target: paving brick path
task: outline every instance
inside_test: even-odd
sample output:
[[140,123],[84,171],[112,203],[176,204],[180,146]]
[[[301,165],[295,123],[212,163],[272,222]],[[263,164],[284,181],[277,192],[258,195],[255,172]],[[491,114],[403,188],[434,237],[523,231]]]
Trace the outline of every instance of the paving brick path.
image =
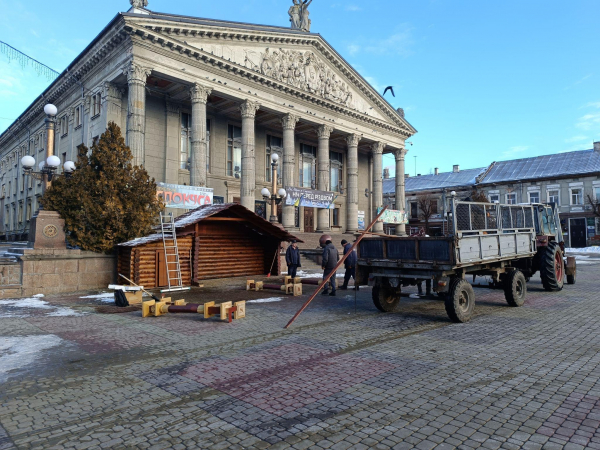
[[[597,281],[600,265],[589,264],[579,268],[577,284],[557,293],[546,293],[537,278],[529,282],[529,296],[524,308],[508,308],[501,292],[477,288],[476,317],[468,324],[450,324],[441,301],[404,298],[397,313],[379,314],[371,302],[369,289],[362,289],[355,300],[353,290],[333,298],[319,296],[289,330],[282,329],[307,296],[266,303],[248,303],[247,318],[228,324],[191,315],[174,315],[142,319],[140,313],[98,314],[92,308],[94,301],[77,297],[44,299],[49,304],[43,309],[20,308],[0,302],[0,450],[38,448],[83,449],[87,448],[318,449],[415,448],[600,449],[600,298]],[[273,297],[279,294],[232,291],[223,287],[193,294],[206,300]]]

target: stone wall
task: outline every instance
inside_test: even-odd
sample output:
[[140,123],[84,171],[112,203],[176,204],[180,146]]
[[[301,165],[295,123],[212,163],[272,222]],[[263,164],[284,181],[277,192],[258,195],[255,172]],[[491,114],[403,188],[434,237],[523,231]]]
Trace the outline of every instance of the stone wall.
[[[0,273],[4,270],[6,274],[2,276],[2,285],[0,285],[0,298],[21,297],[29,297],[36,294],[42,294],[49,295],[99,289],[106,289],[109,284],[116,282],[116,256],[100,254],[78,250],[61,250],[19,249],[22,255],[17,257],[18,262],[0,265]],[[5,278],[9,284],[4,283]]]

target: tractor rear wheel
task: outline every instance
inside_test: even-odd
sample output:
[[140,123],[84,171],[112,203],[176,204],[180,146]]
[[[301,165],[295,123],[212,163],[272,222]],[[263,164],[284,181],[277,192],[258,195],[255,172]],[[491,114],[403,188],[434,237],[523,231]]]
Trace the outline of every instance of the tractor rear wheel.
[[520,270],[515,270],[507,274],[504,283],[504,287],[505,299],[510,306],[517,307],[523,306],[527,292],[526,278]]
[[550,291],[557,291],[562,290],[564,282],[564,261],[562,251],[556,242],[550,242],[546,248],[540,250],[540,276],[545,290]]
[[395,288],[388,285],[384,280],[385,285],[375,285],[372,290],[372,297],[374,304],[379,311],[384,312],[393,312],[396,308],[400,300],[401,287]]
[[445,300],[445,308],[448,315],[452,321],[461,323],[468,322],[473,315],[475,303],[475,294],[471,285],[466,281],[456,277],[451,283],[449,293]]

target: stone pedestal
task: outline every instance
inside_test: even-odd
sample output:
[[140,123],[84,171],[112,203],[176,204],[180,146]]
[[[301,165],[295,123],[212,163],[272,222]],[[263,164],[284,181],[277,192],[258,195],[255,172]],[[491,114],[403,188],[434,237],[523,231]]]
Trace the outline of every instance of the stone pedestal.
[[40,249],[66,249],[65,235],[64,230],[64,221],[60,216],[58,212],[52,211],[39,210],[35,216],[31,220],[29,235],[29,248]]

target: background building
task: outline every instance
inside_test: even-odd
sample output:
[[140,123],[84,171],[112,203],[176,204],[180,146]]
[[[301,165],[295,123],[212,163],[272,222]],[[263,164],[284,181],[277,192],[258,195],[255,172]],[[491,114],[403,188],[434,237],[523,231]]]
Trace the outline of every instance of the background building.
[[[434,204],[436,212],[430,219],[430,234],[439,234],[443,229],[443,205],[449,203],[448,194],[455,190],[459,199],[470,199],[474,191],[484,194],[489,201],[510,204],[543,202],[554,203],[559,209],[563,231],[567,245],[574,247],[583,247],[598,242],[595,237],[600,235],[600,219],[594,215],[589,199],[600,201],[600,142],[595,142],[593,149],[505,161],[494,162],[486,168],[462,170],[455,166],[453,172],[438,173],[436,168],[435,174],[413,177],[405,176],[406,188],[406,208],[409,213],[411,227],[413,231],[423,226],[422,212],[417,204],[420,198],[428,195]],[[384,180],[384,200],[395,207],[394,179]]]

